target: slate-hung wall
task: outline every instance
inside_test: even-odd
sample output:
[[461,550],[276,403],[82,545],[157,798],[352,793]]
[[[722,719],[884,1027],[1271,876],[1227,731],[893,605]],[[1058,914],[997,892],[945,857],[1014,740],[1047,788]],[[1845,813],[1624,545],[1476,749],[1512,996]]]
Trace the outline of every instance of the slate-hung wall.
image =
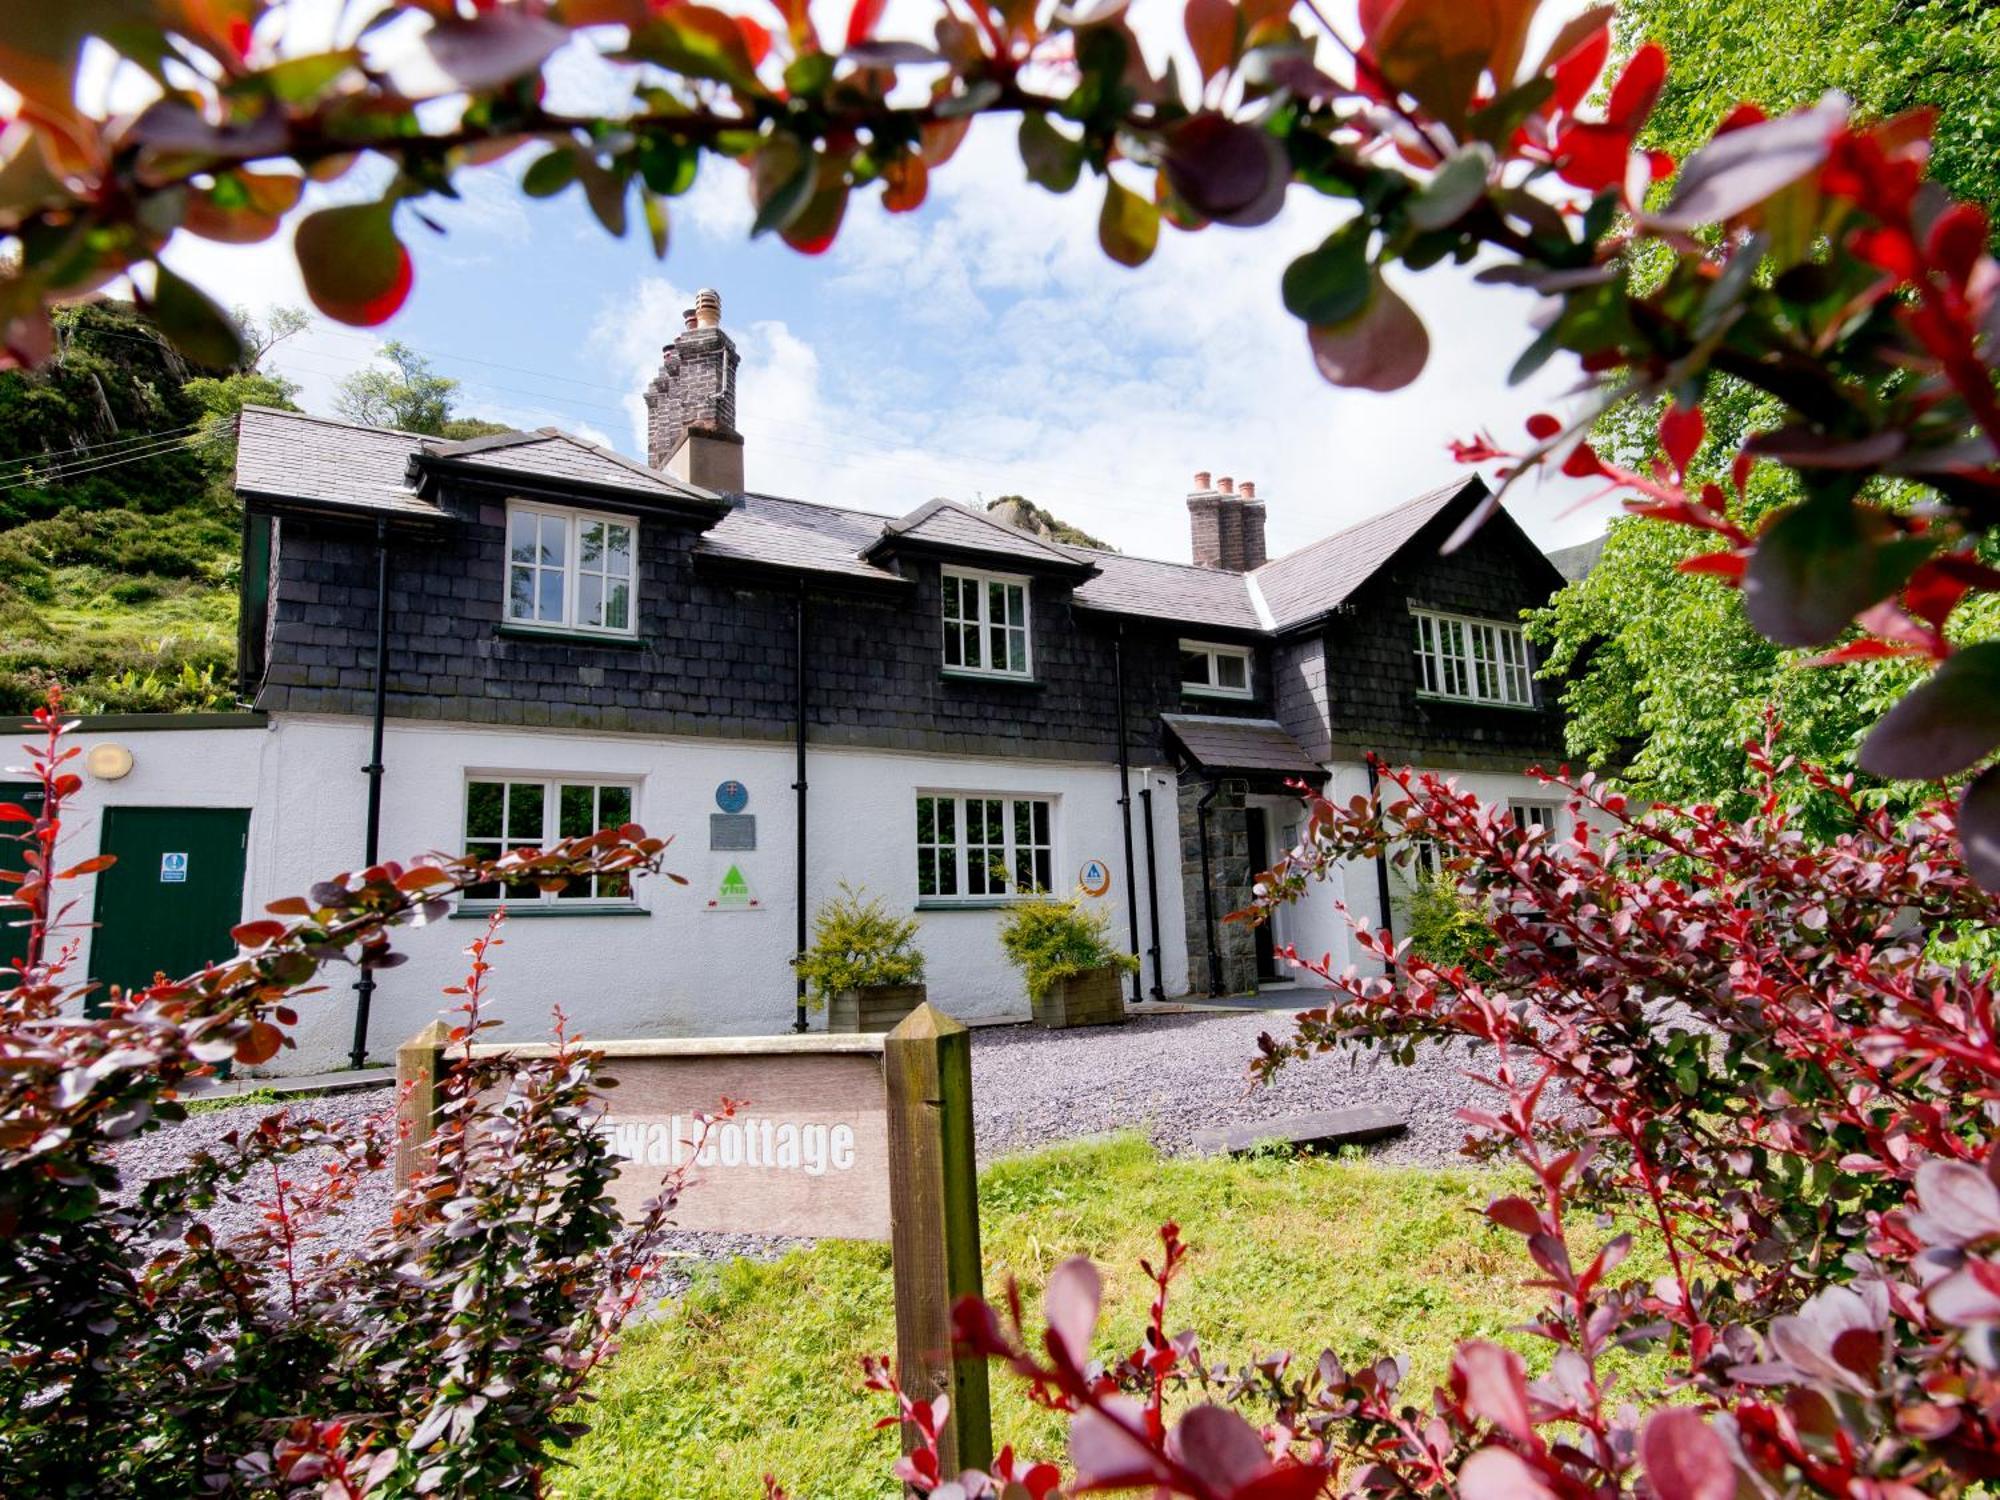
[[[505,565],[505,498],[454,487],[442,499],[451,522],[426,534],[392,533],[388,688],[392,717],[750,739],[786,739],[794,732],[794,593],[792,587],[719,572],[695,559],[698,531],[688,523],[639,515],[638,639],[619,642],[531,635],[502,624]],[[941,564],[915,557],[901,563],[910,586],[888,594],[808,589],[808,732],[815,743],[943,753],[1109,762],[1117,756],[1115,622],[1072,605],[1069,585],[1040,577],[1032,581],[1033,682],[961,679],[942,672]],[[376,563],[372,531],[288,515],[278,523],[269,664],[257,705],[270,710],[366,715],[371,709]],[[1160,763],[1160,713],[1269,714],[1270,656],[1259,649],[1250,701],[1183,696],[1179,682],[1178,640],[1203,632],[1128,620],[1125,631],[1125,706],[1133,763]]]
[[1538,761],[1552,764],[1562,757],[1563,736],[1558,686],[1537,679],[1533,709],[1452,701],[1423,696],[1411,612],[1415,606],[1491,621],[1518,622],[1524,609],[1542,606],[1562,581],[1551,564],[1512,528],[1489,527],[1481,542],[1444,555],[1438,549],[1456,522],[1449,511],[1418,536],[1355,593],[1324,628],[1327,693],[1331,708],[1331,758],[1359,760],[1372,751],[1392,760],[1411,760],[1436,769],[1491,769],[1516,771]]

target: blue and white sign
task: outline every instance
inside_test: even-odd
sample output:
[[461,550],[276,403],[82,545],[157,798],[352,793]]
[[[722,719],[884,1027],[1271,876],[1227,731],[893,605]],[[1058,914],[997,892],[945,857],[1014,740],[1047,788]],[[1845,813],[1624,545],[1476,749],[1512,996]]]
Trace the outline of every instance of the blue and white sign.
[[1110,888],[1112,878],[1109,865],[1103,860],[1090,859],[1081,866],[1078,873],[1078,885],[1084,894],[1094,897],[1104,896]]
[[733,814],[742,812],[748,801],[747,787],[738,780],[730,779],[719,784],[716,790],[715,797],[718,806],[724,813]]
[[161,883],[185,883],[187,879],[189,855],[185,852],[162,852],[159,879]]

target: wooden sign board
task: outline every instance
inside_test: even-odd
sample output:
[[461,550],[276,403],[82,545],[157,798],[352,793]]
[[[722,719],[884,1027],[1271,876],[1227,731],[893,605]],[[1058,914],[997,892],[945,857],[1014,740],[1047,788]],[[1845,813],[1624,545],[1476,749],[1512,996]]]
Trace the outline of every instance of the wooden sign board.
[[[807,1237],[889,1240],[894,1268],[899,1380],[912,1399],[949,1393],[953,1411],[938,1444],[948,1472],[989,1466],[992,1452],[985,1361],[955,1356],[949,1314],[958,1297],[982,1291],[971,1109],[969,1035],[963,1025],[925,1004],[886,1036],[862,1034],[601,1042],[604,1077],[617,1079],[597,1126],[624,1161],[611,1188],[622,1211],[635,1214],[677,1166],[693,1166],[670,1220],[679,1229]],[[399,1105],[409,1126],[396,1151],[399,1186],[419,1169],[425,1142],[433,1132],[439,1079],[447,1065],[446,1032],[436,1024],[398,1050]],[[475,1055],[550,1056],[549,1046],[476,1046]],[[711,1121],[704,1136],[701,1115],[718,1113],[725,1098],[741,1101],[731,1119]]]
[[[608,1054],[603,1076],[617,1080],[598,1127],[624,1162],[611,1188],[621,1211],[635,1216],[676,1167],[693,1166],[672,1216],[676,1229],[884,1241],[891,1239],[889,1144],[882,1036],[804,1036],[598,1043],[594,1049]],[[548,1048],[491,1046],[475,1050],[533,1058]],[[744,1101],[733,1117],[702,1124],[702,1115],[716,1115],[725,1099]]]

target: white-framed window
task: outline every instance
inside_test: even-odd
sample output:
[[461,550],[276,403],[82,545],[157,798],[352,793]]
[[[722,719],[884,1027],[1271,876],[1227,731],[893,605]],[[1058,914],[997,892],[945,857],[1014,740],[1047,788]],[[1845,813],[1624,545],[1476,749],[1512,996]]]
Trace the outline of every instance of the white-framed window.
[[1558,831],[1562,805],[1553,801],[1526,799],[1509,799],[1509,813],[1516,825],[1523,828],[1544,828],[1552,838]]
[[1416,654],[1420,671],[1421,692],[1431,695],[1477,702],[1533,707],[1532,667],[1524,634],[1519,626],[1413,608]]
[[916,795],[917,894],[920,902],[980,901],[1050,890],[1053,883],[1053,799],[1039,796],[922,791]]
[[1031,676],[1030,629],[1030,588],[1027,580],[1018,576],[973,572],[946,567],[942,572],[943,664],[948,671],[1023,678]]
[[1205,696],[1248,698],[1252,695],[1252,653],[1250,648],[1181,639],[1179,646],[1180,681],[1183,692]]
[[514,500],[508,506],[508,572],[506,618],[510,623],[615,635],[635,634],[637,526],[631,519]]
[[[464,842],[467,853],[488,859],[521,848],[546,849],[561,840],[588,835],[632,822],[636,786],[632,782],[563,776],[546,778],[499,773],[468,775],[465,785]],[[632,883],[627,875],[611,873],[571,882],[558,892],[544,892],[527,885],[504,887],[498,882],[466,889],[464,901],[512,903],[586,901],[630,903],[633,899]]]

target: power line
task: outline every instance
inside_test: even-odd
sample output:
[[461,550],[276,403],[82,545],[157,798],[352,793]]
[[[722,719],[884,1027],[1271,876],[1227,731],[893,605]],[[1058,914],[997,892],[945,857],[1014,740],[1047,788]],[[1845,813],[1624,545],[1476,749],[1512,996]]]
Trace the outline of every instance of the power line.
[[166,456],[172,452],[192,450],[214,441],[216,435],[196,435],[170,440],[153,449],[105,459],[55,475],[22,480],[0,486],[0,494],[27,487],[45,487],[131,463]]
[[96,450],[122,449],[168,437],[191,432],[203,425],[199,420],[176,428],[140,433],[128,433],[116,438],[35,455],[26,455],[12,459],[0,460],[0,471],[13,466],[19,471],[44,463],[61,466],[70,461],[64,455],[84,455],[109,456]]

